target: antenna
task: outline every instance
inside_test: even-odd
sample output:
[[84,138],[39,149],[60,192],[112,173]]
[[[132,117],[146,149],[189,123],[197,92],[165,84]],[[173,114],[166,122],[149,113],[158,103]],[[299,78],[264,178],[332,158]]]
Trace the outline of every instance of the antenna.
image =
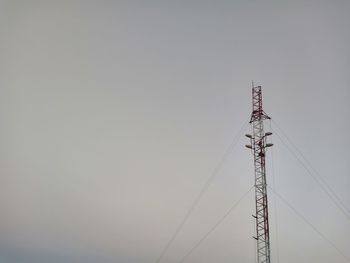
[[271,118],[263,111],[262,100],[262,90],[261,86],[254,87],[254,83],[252,81],[252,111],[250,123],[252,128],[252,135],[248,134],[246,135],[250,140],[250,144],[246,145],[247,148],[251,149],[254,159],[255,175],[255,196],[256,212],[254,217],[256,221],[256,237],[254,237],[257,243],[257,263],[270,263],[270,248],[268,211],[267,188],[266,179],[265,156],[266,148],[271,147],[272,143],[267,143],[267,137],[273,134],[270,132],[264,133],[264,121]]

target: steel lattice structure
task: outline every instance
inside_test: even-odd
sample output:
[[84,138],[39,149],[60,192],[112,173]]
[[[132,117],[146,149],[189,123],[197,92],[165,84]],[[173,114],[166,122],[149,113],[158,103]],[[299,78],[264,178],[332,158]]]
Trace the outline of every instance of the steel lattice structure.
[[267,194],[266,179],[265,156],[266,148],[272,146],[272,144],[267,143],[267,136],[271,135],[271,132],[264,133],[264,121],[271,118],[263,111],[262,100],[262,91],[261,86],[254,87],[253,84],[252,91],[252,95],[253,109],[250,122],[252,129],[252,135],[247,134],[246,136],[251,139],[251,144],[245,146],[250,149],[251,149],[254,157],[255,173],[255,190],[256,212],[254,217],[256,221],[256,237],[254,237],[257,242],[257,263],[270,263],[270,249],[269,228],[268,205]]

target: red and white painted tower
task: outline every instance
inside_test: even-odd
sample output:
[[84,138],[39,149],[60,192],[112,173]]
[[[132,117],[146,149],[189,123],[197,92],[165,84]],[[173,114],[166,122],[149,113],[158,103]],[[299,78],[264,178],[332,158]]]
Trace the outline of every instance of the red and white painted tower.
[[269,226],[267,190],[266,177],[265,156],[266,148],[272,146],[272,144],[267,142],[267,137],[273,133],[269,132],[265,133],[264,128],[264,121],[271,118],[263,111],[262,100],[262,90],[261,86],[252,86],[252,103],[253,109],[250,122],[252,129],[252,134],[245,135],[250,139],[251,144],[245,146],[251,150],[254,156],[255,176],[255,192],[256,212],[254,217],[256,221],[256,237],[254,237],[257,242],[257,263],[270,263],[270,249]]

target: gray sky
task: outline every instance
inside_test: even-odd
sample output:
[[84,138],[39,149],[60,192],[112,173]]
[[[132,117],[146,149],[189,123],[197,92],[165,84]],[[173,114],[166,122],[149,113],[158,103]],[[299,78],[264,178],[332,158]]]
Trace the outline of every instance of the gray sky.
[[[349,139],[350,119],[350,30],[350,1],[0,1],[0,170],[0,263],[110,263],[153,263],[169,239],[243,123],[249,119],[251,110],[251,80],[263,86],[265,110],[287,134],[350,209]],[[273,135],[274,149],[268,156],[268,183],[274,170],[276,189],[316,227],[349,257],[350,222],[329,199],[277,137]],[[176,263],[253,183],[253,158],[243,146],[247,141],[242,137],[233,153],[227,159],[209,189],[164,257],[162,262]],[[347,262],[326,242],[281,202],[270,194],[272,258],[277,262],[277,250],[281,262]],[[229,262],[255,262],[254,234],[254,198],[252,192],[186,261],[190,263]],[[277,215],[278,251],[276,239],[276,210]]]

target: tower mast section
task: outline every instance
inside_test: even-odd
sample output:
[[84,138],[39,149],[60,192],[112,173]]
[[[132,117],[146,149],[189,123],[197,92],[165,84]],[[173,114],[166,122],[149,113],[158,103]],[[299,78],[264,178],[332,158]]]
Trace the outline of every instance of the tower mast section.
[[269,226],[267,190],[266,177],[265,156],[266,148],[272,146],[272,144],[267,142],[267,137],[273,133],[270,132],[264,133],[264,121],[271,118],[263,111],[262,100],[262,90],[261,86],[252,86],[252,107],[253,109],[250,122],[252,129],[252,134],[245,135],[251,140],[251,144],[245,146],[251,150],[254,158],[255,188],[255,198],[256,212],[254,217],[256,221],[256,237],[254,237],[257,242],[257,263],[270,263],[270,249]]

